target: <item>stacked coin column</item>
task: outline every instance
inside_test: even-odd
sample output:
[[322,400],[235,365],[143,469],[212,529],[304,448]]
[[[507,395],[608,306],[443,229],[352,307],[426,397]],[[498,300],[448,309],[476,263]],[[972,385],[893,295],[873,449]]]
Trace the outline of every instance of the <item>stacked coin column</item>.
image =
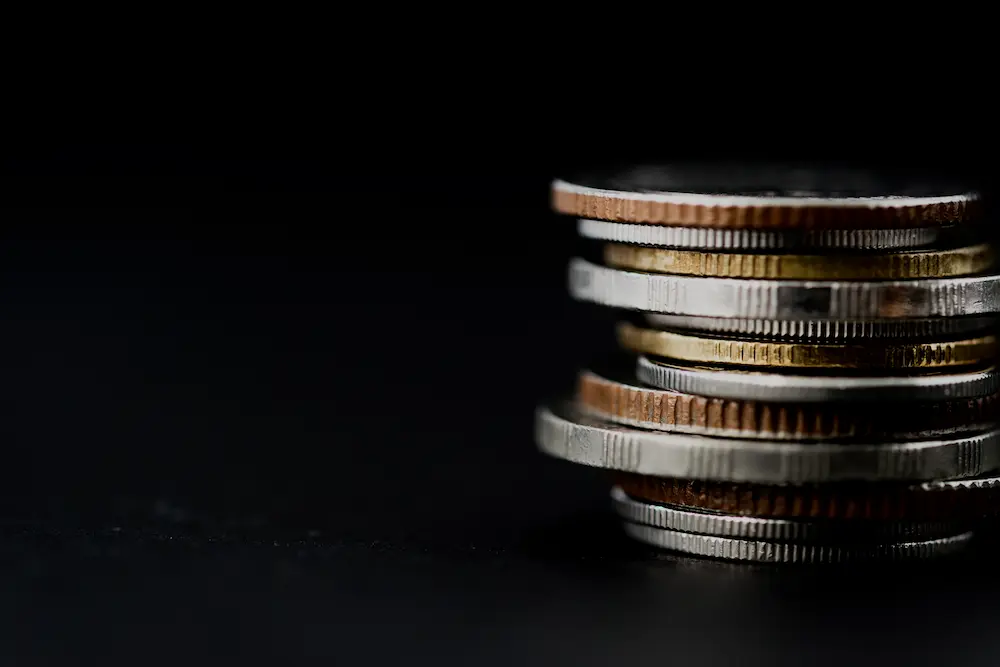
[[572,260],[569,287],[574,298],[620,309],[618,341],[631,362],[624,369],[590,368],[582,372],[574,400],[538,409],[535,438],[544,453],[616,472],[612,499],[629,535],[648,544],[698,555],[768,562],[819,562],[932,556],[963,547],[997,502],[1000,434],[996,429],[998,377],[993,365],[997,342],[991,331],[1000,302],[1000,278],[993,271],[993,249],[977,235],[978,196],[961,188],[882,182],[864,173],[796,169],[712,170],[656,167],[553,185],[553,203],[559,212],[579,217],[579,232],[603,247],[603,262]]

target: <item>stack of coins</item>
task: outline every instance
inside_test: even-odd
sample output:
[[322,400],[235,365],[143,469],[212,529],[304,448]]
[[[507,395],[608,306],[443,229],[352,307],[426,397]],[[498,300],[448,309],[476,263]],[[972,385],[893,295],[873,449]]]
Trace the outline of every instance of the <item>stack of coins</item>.
[[949,553],[965,545],[980,522],[992,514],[1000,487],[1000,432],[997,428],[998,376],[993,364],[997,342],[991,330],[1000,306],[1000,286],[991,245],[983,241],[978,195],[948,184],[899,182],[863,172],[794,168],[646,168],[552,184],[555,210],[578,217],[578,232],[603,250],[601,261],[572,260],[569,287],[574,298],[619,309],[618,341],[628,360],[623,370],[592,368],[582,371],[574,399],[538,409],[535,436],[542,451],[563,459],[616,471],[612,499],[629,535],[654,546],[699,555],[764,562],[819,562],[918,557]]

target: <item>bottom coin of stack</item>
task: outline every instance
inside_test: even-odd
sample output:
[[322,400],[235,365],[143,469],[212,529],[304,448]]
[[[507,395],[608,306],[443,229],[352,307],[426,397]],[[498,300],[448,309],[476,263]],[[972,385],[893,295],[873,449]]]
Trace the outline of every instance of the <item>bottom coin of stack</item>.
[[740,560],[770,562],[824,562],[929,556],[953,551],[971,538],[972,532],[955,533],[956,527],[944,522],[841,522],[826,520],[797,520],[750,517],[700,510],[678,505],[659,504],[630,497],[620,486],[614,486],[612,496],[616,510],[623,519],[626,532],[636,539],[659,547],[698,555]]
[[539,409],[535,436],[542,451],[567,460],[617,471],[611,498],[629,536],[654,546],[695,555],[756,562],[815,563],[921,558],[952,553],[967,544],[977,523],[992,515],[1000,494],[1000,478],[989,474],[1000,467],[1000,430],[995,429],[998,377],[993,367],[962,372],[900,376],[814,376],[672,365],[668,360],[639,356],[635,372],[586,371],[581,374],[575,400]]

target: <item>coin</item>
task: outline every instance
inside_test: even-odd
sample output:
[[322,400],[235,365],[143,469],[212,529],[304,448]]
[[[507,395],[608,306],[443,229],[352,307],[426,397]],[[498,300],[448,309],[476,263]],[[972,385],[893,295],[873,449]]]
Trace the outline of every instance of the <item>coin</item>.
[[656,388],[684,393],[731,399],[805,403],[824,402],[853,402],[939,401],[987,396],[1000,391],[1000,376],[994,366],[958,373],[931,373],[914,376],[840,376],[830,375],[812,376],[712,368],[685,367],[639,356],[637,360],[636,376],[639,381]]
[[568,404],[560,404],[553,409],[542,407],[536,413],[536,442],[542,451],[556,457],[591,466],[658,476],[742,482],[800,484],[814,482],[898,480],[931,480],[973,476],[1000,467],[1000,430],[948,439],[883,443],[794,443],[731,439],[632,429],[587,417]]
[[776,563],[837,563],[882,560],[891,561],[927,558],[952,554],[964,547],[972,538],[972,532],[927,541],[886,543],[873,545],[865,544],[822,545],[785,542],[756,541],[687,533],[628,522],[624,522],[625,532],[633,538],[656,547],[695,555],[733,560]]
[[782,485],[738,484],[615,473],[615,481],[628,496],[654,503],[667,504],[744,516],[779,518],[819,518],[834,519],[931,521],[982,517],[995,514],[1000,510],[1000,478],[993,473],[977,478],[927,482],[920,484],[885,483],[879,484],[832,484]]
[[913,410],[886,409],[885,404],[831,404],[773,403],[748,400],[714,398],[644,387],[585,371],[580,374],[577,389],[577,408],[593,417],[638,428],[727,437],[784,440],[815,440],[863,438],[876,439],[928,438],[970,431],[982,431],[997,420],[1000,397],[996,394],[986,397],[931,403],[918,403]]
[[918,338],[931,339],[979,333],[996,326],[997,322],[995,317],[974,317],[889,320],[770,320],[688,316],[645,313],[644,318],[651,327],[665,329],[681,329],[746,337],[794,340],[806,340],[810,342],[842,342],[856,340]]
[[629,522],[682,532],[740,539],[775,541],[822,543],[836,540],[854,542],[927,540],[963,532],[969,527],[958,521],[917,522],[903,521],[804,519],[777,519],[734,515],[670,505],[647,503],[629,497],[620,486],[614,486],[611,492],[612,502],[618,515]]
[[552,203],[556,211],[590,219],[696,227],[771,229],[872,229],[931,226],[969,220],[979,215],[978,194],[951,184],[905,183],[858,171],[748,166],[740,168],[685,165],[640,167],[615,174],[584,177],[572,181],[556,180],[552,185]]
[[949,227],[932,227],[889,229],[838,229],[791,231],[771,231],[751,229],[723,229],[707,227],[676,227],[646,224],[627,224],[581,218],[577,224],[578,233],[585,238],[648,246],[707,249],[750,250],[803,249],[808,248],[865,251],[917,248],[930,245],[948,237]]
[[679,275],[763,279],[816,280],[901,280],[963,276],[983,272],[993,265],[995,257],[991,245],[985,244],[955,248],[872,254],[838,254],[816,255],[708,252],[614,244],[605,244],[604,259],[609,266],[625,269]]
[[943,342],[870,342],[855,344],[815,344],[741,340],[642,328],[623,321],[617,328],[618,342],[624,349],[646,354],[699,363],[783,368],[839,368],[888,370],[940,368],[978,364],[992,360],[998,350],[995,336]]
[[569,266],[569,291],[574,298],[604,305],[642,311],[683,315],[775,320],[849,320],[950,317],[987,314],[1000,312],[1000,276],[996,275],[898,281],[804,281],[693,277],[623,271],[593,264],[581,259],[574,259]]

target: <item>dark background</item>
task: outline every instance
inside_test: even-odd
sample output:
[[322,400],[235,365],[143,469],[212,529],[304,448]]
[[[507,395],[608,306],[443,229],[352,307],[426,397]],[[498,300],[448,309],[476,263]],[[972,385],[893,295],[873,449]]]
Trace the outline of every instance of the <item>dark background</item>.
[[858,116],[849,124],[792,115],[728,122],[643,119],[635,124],[576,114],[574,104],[541,106],[481,99],[451,108],[341,124],[338,134],[271,139],[266,131],[226,145],[125,142],[24,142],[3,154],[4,203],[0,255],[0,365],[3,517],[0,564],[7,622],[0,646],[14,664],[79,663],[101,658],[324,657],[341,663],[596,664],[646,659],[767,664],[874,662],[997,664],[995,583],[991,541],[957,560],[910,567],[822,572],[732,565],[655,554],[621,536],[607,506],[607,481],[600,472],[547,459],[533,450],[532,413],[537,402],[570,391],[577,368],[611,345],[608,313],[571,303],[565,293],[565,263],[579,247],[572,221],[549,213],[547,187],[552,177],[613,163],[684,158],[802,159],[949,173],[995,193],[992,126],[978,119],[927,111],[904,127],[893,114]]

